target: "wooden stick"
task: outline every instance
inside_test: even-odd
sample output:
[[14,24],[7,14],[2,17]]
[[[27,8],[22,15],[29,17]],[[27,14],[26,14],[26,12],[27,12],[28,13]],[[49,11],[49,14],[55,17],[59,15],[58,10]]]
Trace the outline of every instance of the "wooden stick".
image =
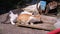
[[37,24],[31,25],[21,24],[17,25],[16,23],[17,26],[21,26],[33,28],[45,30],[49,30],[48,31],[52,30],[51,27],[52,29],[51,25],[47,24]]

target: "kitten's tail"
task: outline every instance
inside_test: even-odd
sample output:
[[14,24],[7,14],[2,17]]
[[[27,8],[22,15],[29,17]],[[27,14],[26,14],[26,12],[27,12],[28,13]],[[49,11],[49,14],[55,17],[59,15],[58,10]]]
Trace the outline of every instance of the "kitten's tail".
[[1,22],[3,24],[8,24],[10,23],[6,23],[9,19],[9,17],[10,11],[7,16],[5,21]]

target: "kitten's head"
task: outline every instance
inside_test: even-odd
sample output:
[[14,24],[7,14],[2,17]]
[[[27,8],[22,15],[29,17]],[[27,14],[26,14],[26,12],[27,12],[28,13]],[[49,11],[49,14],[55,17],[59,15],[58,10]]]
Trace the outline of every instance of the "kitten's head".
[[57,6],[57,2],[53,1],[48,4],[50,8],[51,9],[55,9]]

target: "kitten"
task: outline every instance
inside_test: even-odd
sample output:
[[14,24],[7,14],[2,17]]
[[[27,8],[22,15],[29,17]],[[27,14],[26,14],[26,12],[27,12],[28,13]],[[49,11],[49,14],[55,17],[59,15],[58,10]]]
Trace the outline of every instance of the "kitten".
[[[46,15],[49,11],[50,10],[52,10],[57,9],[57,5],[58,6],[56,1],[51,1],[53,2],[48,3],[47,7],[45,8],[47,8],[45,13]],[[56,12],[54,11],[52,11],[52,12]],[[51,11],[50,11],[50,12],[51,12]]]
[[10,10],[5,21],[1,23],[6,23],[4,22],[8,21],[9,18],[11,23],[13,25],[15,25],[15,23],[14,22],[20,13],[24,11],[20,9],[13,9],[15,10]]
[[33,24],[33,22],[40,21],[40,15],[36,15],[28,14],[20,14],[17,19],[17,25],[20,24],[24,24],[28,25],[29,21],[32,26]]

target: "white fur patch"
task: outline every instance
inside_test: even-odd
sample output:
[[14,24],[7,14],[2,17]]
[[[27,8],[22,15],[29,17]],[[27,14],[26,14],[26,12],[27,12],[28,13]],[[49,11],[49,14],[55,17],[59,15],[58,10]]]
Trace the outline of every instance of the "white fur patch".
[[33,16],[29,16],[31,17],[29,18],[31,22],[32,20],[32,22],[41,21]]
[[54,9],[51,5],[50,7],[50,10]]
[[[31,5],[24,8],[23,10],[28,11],[33,11],[31,12],[35,11],[38,11],[36,7],[37,4],[33,4],[35,5]],[[38,3],[38,9],[40,4],[41,3]]]
[[25,11],[20,14],[31,14],[31,15],[33,14],[27,11]]
[[14,12],[10,11],[11,14],[9,14],[10,18],[10,21],[12,25],[15,25],[14,21],[18,16],[18,14],[14,14],[12,13]]

